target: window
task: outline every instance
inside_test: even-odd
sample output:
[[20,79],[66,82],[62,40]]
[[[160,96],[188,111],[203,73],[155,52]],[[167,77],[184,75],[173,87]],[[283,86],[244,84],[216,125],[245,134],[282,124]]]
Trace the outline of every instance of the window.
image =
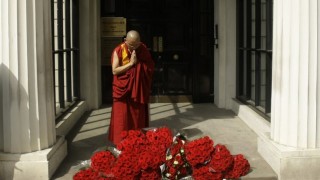
[[78,13],[78,0],[52,0],[51,3],[52,42],[53,54],[53,64],[55,100],[55,112],[57,118],[70,107],[75,102],[76,102],[80,95],[79,87],[79,50]]
[[270,117],[271,101],[272,53],[272,14],[273,0],[239,0],[237,3],[237,98],[243,102],[250,104],[254,107]]

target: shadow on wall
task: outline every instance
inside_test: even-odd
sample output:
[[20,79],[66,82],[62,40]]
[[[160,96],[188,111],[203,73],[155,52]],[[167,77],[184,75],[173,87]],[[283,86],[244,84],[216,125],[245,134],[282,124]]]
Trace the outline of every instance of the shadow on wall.
[[[29,121],[21,118],[29,112],[29,107],[27,103],[29,98],[28,94],[23,86],[16,77],[10,70],[7,66],[0,62],[0,128],[0,179],[14,179],[13,176],[15,171],[22,171],[22,169],[18,167],[17,163],[20,159],[20,153],[25,153],[20,149],[27,149],[21,146],[29,146],[29,150],[31,145],[27,142],[30,142],[30,137],[35,132],[29,132],[29,129],[20,129],[18,132],[17,129],[12,129],[17,123],[19,127],[20,126],[24,126],[29,125]],[[36,118],[36,114],[29,113],[29,117],[25,118]]]

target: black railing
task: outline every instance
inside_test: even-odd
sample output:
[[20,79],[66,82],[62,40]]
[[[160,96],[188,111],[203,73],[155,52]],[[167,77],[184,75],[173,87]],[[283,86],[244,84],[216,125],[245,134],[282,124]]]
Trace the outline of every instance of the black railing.
[[66,102],[70,104],[80,97],[79,84],[79,32],[78,28],[79,24],[79,9],[78,0],[51,0],[52,30],[52,37],[53,59],[53,67],[55,95],[56,110],[56,115],[61,114],[60,112],[66,110],[67,106]]

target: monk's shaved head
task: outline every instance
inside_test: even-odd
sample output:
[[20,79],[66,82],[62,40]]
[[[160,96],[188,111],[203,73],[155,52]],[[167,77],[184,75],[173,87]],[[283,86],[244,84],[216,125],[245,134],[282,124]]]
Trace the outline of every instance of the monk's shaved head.
[[126,39],[129,40],[137,42],[140,42],[140,36],[138,32],[134,30],[132,30],[128,32],[126,36]]

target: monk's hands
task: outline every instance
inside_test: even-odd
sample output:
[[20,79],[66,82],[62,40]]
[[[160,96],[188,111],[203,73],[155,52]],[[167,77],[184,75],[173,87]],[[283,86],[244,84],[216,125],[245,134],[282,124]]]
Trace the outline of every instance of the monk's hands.
[[130,63],[132,66],[137,63],[137,59],[136,52],[134,49],[131,55],[130,62]]

